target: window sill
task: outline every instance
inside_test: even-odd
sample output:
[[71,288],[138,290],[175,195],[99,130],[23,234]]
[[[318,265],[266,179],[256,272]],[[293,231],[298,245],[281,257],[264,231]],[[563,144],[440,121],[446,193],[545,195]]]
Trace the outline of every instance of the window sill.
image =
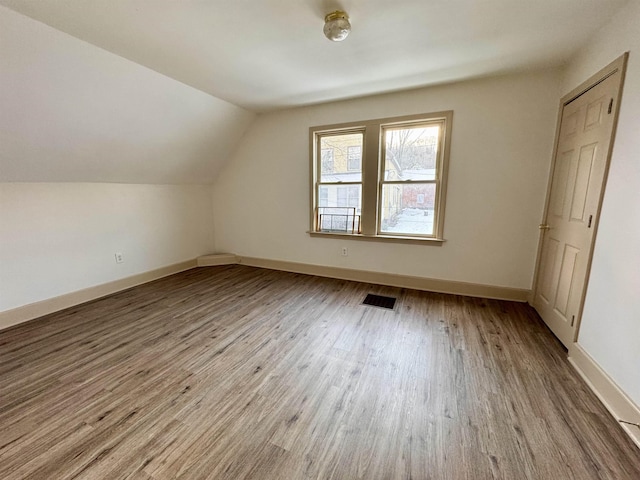
[[427,238],[408,236],[375,235],[351,234],[309,231],[307,232],[311,237],[334,238],[370,241],[396,243],[416,244],[425,245],[435,245],[440,246],[447,240],[434,238]]

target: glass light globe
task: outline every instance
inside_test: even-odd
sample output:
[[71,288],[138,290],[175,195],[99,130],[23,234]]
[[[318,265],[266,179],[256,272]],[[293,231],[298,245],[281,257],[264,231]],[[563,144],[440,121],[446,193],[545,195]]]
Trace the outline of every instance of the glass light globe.
[[340,11],[336,11],[329,14],[325,17],[325,24],[323,30],[324,33],[327,38],[332,41],[342,41],[348,36],[351,30],[351,25],[349,21],[348,16],[345,12]]

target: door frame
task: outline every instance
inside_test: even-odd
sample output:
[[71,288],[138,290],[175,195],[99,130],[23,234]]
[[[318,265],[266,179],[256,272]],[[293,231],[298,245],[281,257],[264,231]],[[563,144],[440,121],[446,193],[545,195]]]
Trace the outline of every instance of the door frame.
[[[629,52],[626,52],[561,98],[558,111],[554,144],[548,179],[547,188],[541,224],[547,223],[552,184],[558,150],[562,117],[564,109],[567,105],[597,85],[616,73],[620,72],[617,97],[612,109],[613,121],[609,148],[606,153],[601,192],[593,222],[593,235],[587,254],[587,268],[578,310],[572,342],[577,342],[583,311],[585,299],[590,277],[594,246],[596,242],[601,210],[606,187],[610,164],[615,141],[619,113],[623,92],[624,81],[626,74]],[[539,230],[538,246],[531,292],[528,303],[533,306],[537,293],[544,236],[544,230]]]

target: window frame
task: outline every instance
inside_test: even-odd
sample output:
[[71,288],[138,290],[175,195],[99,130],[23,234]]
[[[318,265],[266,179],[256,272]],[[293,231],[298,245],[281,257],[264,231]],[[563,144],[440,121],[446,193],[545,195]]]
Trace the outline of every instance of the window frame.
[[[444,243],[444,220],[453,117],[453,111],[436,112],[320,126],[310,127],[310,177],[311,181],[310,196],[310,229],[308,233],[313,236],[349,238],[369,240],[427,244],[440,244]],[[384,180],[384,129],[436,124],[442,124],[437,149],[435,181],[405,181],[401,183],[436,183],[436,189],[434,207],[434,226],[432,235],[381,232],[381,215],[382,187]],[[361,202],[360,233],[339,233],[318,231],[317,216],[321,154],[320,149],[320,139],[324,136],[359,132],[363,134],[361,161]]]
[[[319,220],[318,208],[325,208],[319,206],[320,192],[321,187],[326,186],[333,186],[337,187],[336,195],[342,186],[345,190],[345,199],[348,205],[349,196],[348,187],[359,187],[361,193],[364,186],[363,179],[363,173],[361,170],[360,181],[336,181],[330,182],[321,180],[322,164],[322,152],[329,149],[322,149],[322,138],[343,135],[362,135],[362,142],[364,143],[364,130],[360,128],[345,128],[347,129],[332,130],[324,132],[318,132],[314,137],[314,142],[311,147],[312,149],[312,157],[316,158],[312,171],[313,178],[312,181],[313,188],[312,197],[313,206],[312,219],[313,228],[317,228]],[[360,202],[360,207],[354,209],[354,214],[359,216],[357,224],[358,226],[357,233],[326,231],[322,233],[351,235],[360,233],[361,218],[358,213],[362,206],[362,198],[359,198]],[[333,161],[332,165],[333,169],[331,173],[335,173],[335,152],[332,157]],[[355,208],[353,207],[336,205],[334,208]],[[354,226],[357,225],[354,218]],[[364,151],[364,144],[362,144],[362,148]],[[332,152],[336,149],[331,148]]]
[[[432,119],[425,121],[412,121],[403,123],[383,124],[380,128],[380,153],[379,157],[380,167],[380,171],[378,181],[379,185],[377,227],[376,231],[379,236],[397,235],[422,238],[437,238],[437,222],[441,214],[438,208],[441,189],[441,178],[442,160],[441,150],[443,147],[443,137],[442,133],[446,127],[446,122],[442,119]],[[439,137],[436,144],[435,172],[434,179],[426,180],[416,180],[386,179],[387,148],[386,135],[387,131],[434,126],[439,126]],[[416,234],[385,232],[382,229],[383,217],[383,191],[385,185],[402,187],[412,185],[429,185],[431,184],[435,185],[434,216],[434,222],[433,233],[429,235],[425,234]],[[400,188],[400,197],[404,189]]]

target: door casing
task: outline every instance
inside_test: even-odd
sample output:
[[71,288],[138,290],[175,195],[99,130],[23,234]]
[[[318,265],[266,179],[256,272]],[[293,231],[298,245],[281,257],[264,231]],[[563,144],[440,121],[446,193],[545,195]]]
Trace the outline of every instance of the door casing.
[[[572,341],[576,343],[580,327],[586,294],[588,286],[591,268],[594,247],[597,235],[602,204],[605,192],[611,158],[615,140],[619,111],[623,92],[623,88],[629,52],[625,53],[599,71],[563,97],[560,102],[556,124],[556,129],[552,159],[549,173],[542,225],[547,223],[553,177],[555,170],[560,137],[560,130],[564,107],[583,94],[615,73],[620,72],[617,97],[612,109],[613,122],[609,147],[605,157],[605,165],[601,191],[597,209],[593,221],[593,234],[587,255],[587,265],[585,279],[582,290],[578,314],[575,323],[574,335]],[[544,231],[540,230],[539,237],[537,255],[532,287],[528,303],[532,306],[537,294],[539,276],[542,259],[542,252],[544,236]]]

